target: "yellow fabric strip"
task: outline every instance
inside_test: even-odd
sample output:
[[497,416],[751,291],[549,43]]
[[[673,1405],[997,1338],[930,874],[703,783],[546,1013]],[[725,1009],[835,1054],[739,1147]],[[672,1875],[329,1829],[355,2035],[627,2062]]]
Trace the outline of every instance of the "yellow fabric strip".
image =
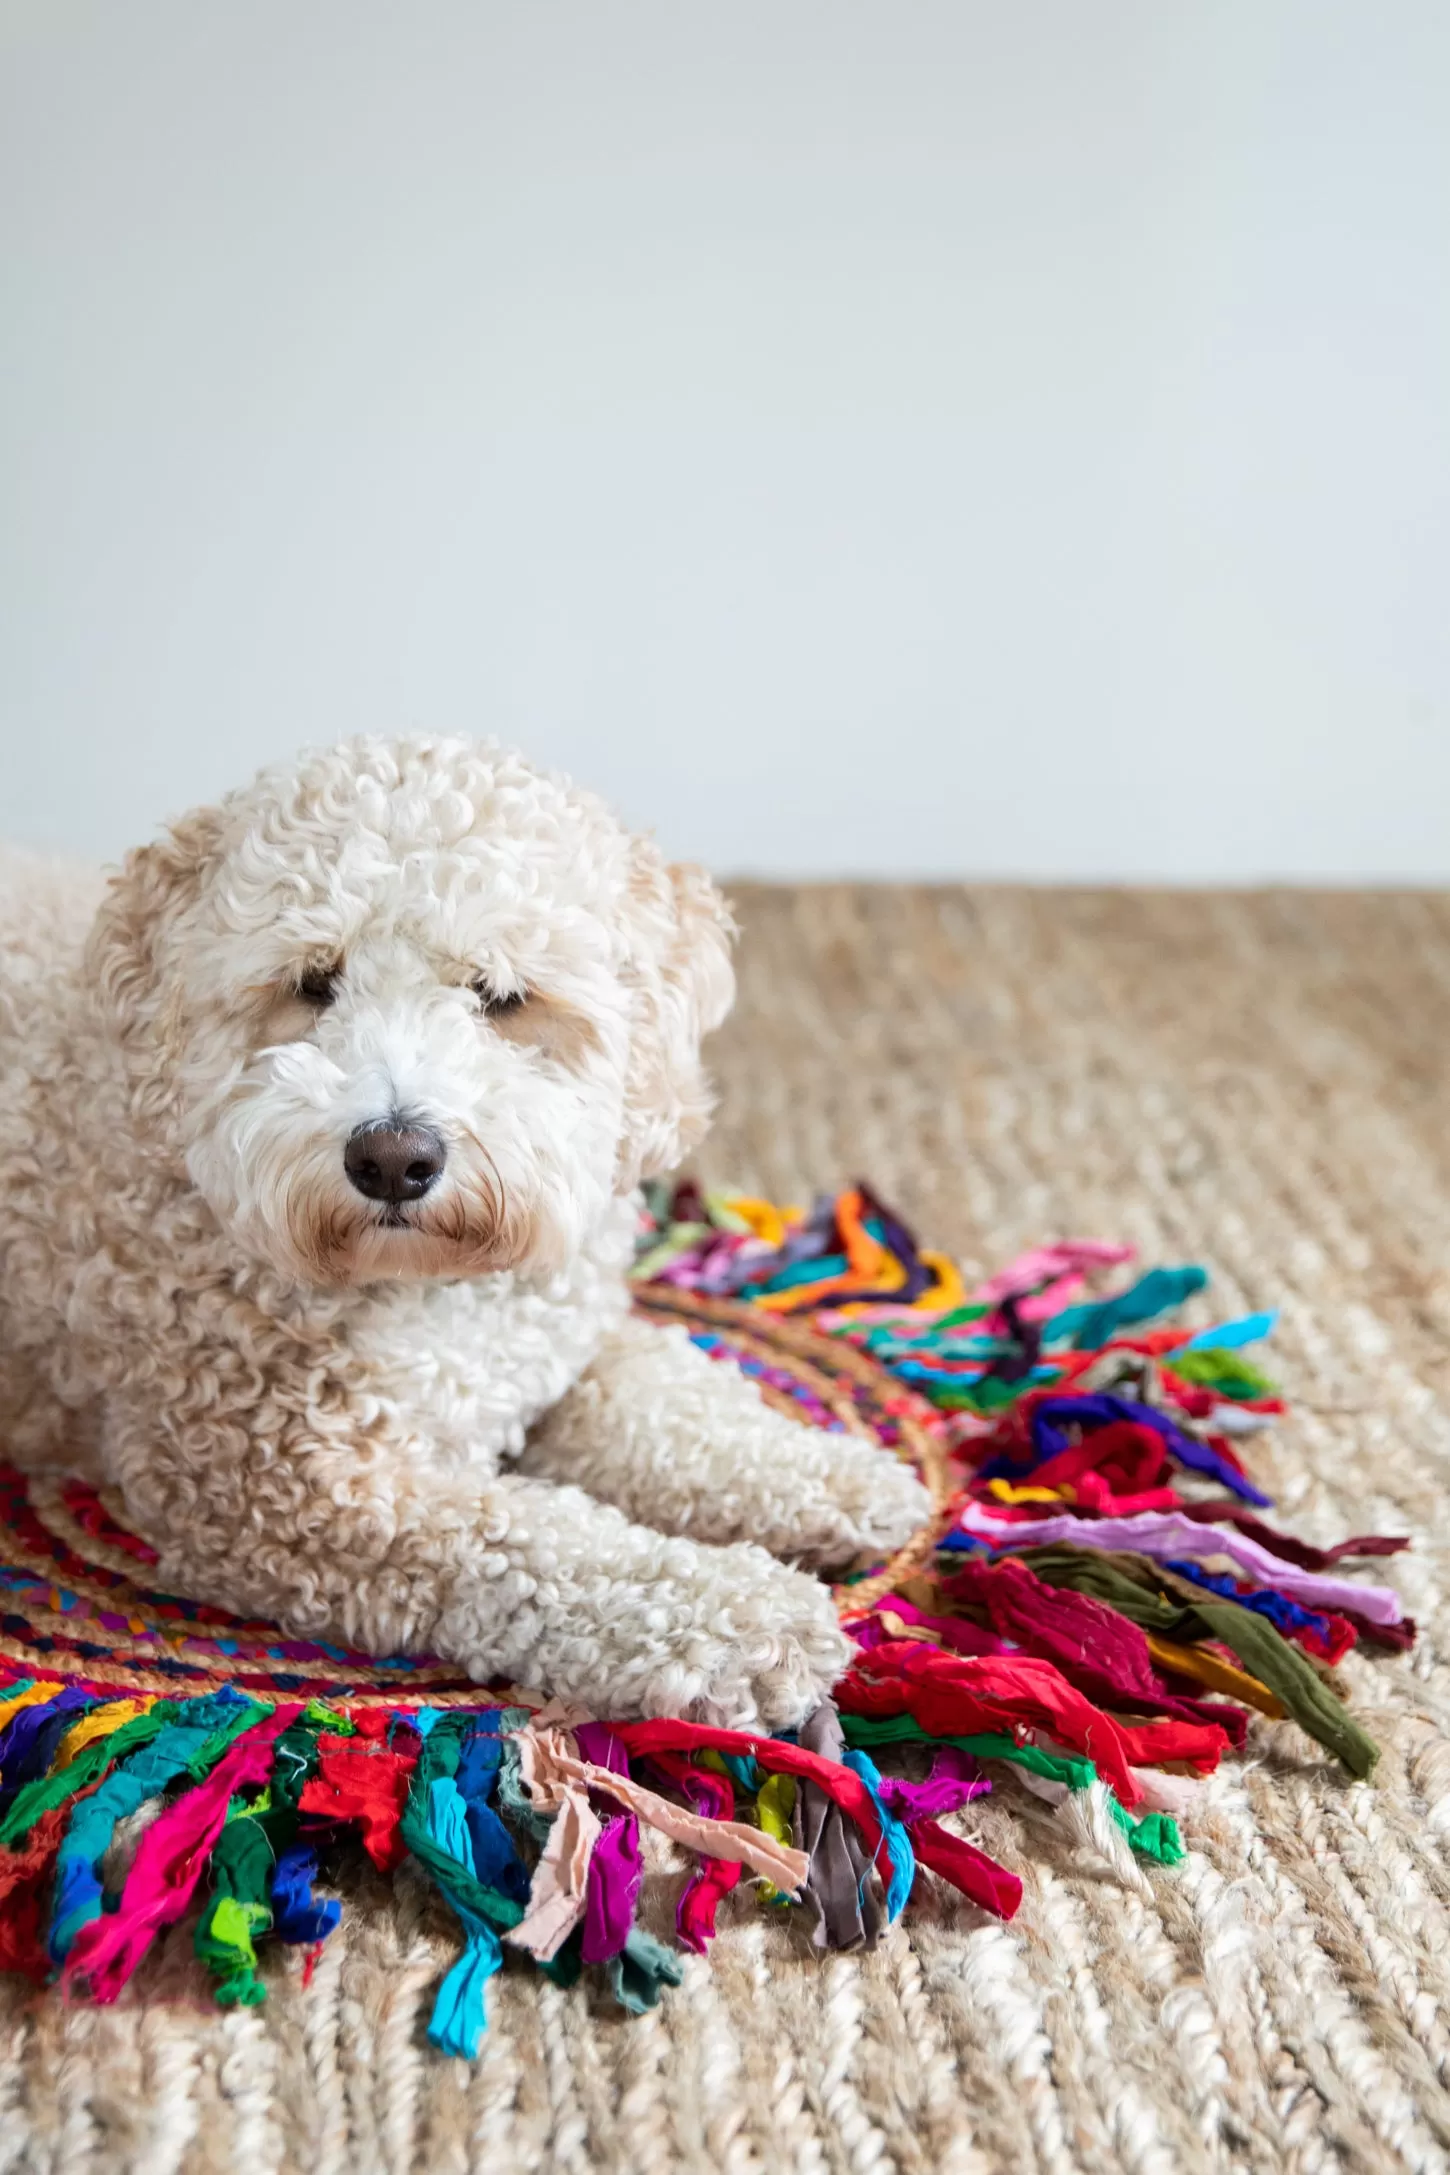
[[989,1492],[998,1500],[1006,1504],[1043,1503],[1060,1504],[1063,1499],[1059,1492],[1048,1488],[1030,1486],[1016,1486],[1001,1479],[994,1479],[988,1482]]
[[730,1211],[746,1225],[754,1236],[774,1248],[779,1248],[784,1242],[786,1234],[785,1220],[780,1210],[771,1202],[751,1197],[730,1195],[726,1203]]
[[964,1305],[967,1299],[965,1283],[956,1265],[949,1256],[926,1248],[918,1248],[919,1260],[934,1273],[936,1280],[913,1304],[915,1308],[932,1312],[951,1312]]
[[1199,1647],[1185,1646],[1147,1631],[1145,1635],[1152,1659],[1161,1666],[1203,1684],[1208,1689],[1218,1691],[1273,1718],[1282,1718],[1286,1711],[1276,1694],[1255,1677]]
[[779,1842],[788,1846],[792,1844],[792,1818],[796,1784],[793,1775],[777,1773],[769,1776],[757,1795],[757,1812],[760,1828]]
[[33,1683],[29,1688],[6,1699],[0,1700],[0,1728],[4,1727],[22,1709],[43,1703],[57,1696],[64,1687],[58,1682]]
[[[783,1845],[791,1846],[793,1834],[792,1816],[794,1807],[796,1784],[795,1778],[788,1774],[777,1773],[769,1775],[756,1797],[757,1820],[761,1829]],[[788,1900],[780,1889],[769,1881],[762,1881],[760,1889],[761,1900],[767,1902]]]
[[149,1696],[116,1701],[82,1716],[63,1737],[56,1753],[54,1770],[65,1769],[86,1744],[110,1734],[149,1709],[155,1700]]

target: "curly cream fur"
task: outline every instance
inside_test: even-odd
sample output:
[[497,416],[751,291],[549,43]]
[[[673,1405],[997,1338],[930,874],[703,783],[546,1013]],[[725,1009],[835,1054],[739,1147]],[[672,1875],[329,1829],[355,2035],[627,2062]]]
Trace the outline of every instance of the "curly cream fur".
[[[272,772],[133,854],[104,894],[91,872],[7,857],[0,869],[0,1386],[7,1446],[31,1467],[84,1462],[120,1492],[127,1518],[160,1550],[162,1584],[374,1652],[433,1651],[480,1677],[510,1675],[613,1713],[680,1713],[777,1727],[797,1720],[844,1664],[846,1648],[822,1585],[776,1558],[827,1566],[904,1539],[927,1510],[917,1482],[879,1451],[797,1426],[679,1336],[632,1323],[625,1284],[638,1180],[669,1167],[702,1132],[710,1107],[698,1046],[733,994],[724,903],[700,872],[670,868],[591,796],[489,745],[358,740]],[[448,1150],[443,1177],[423,1199],[387,1213],[348,1185],[342,1152],[355,1131],[393,1117],[433,1127]],[[332,973],[334,1002],[307,1002],[304,977]],[[523,1002],[492,1017],[478,992]]]

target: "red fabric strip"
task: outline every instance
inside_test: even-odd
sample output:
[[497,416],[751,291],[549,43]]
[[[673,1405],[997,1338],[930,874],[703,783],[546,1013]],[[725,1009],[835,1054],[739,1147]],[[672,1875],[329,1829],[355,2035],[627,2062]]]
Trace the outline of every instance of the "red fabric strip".
[[[715,1936],[718,1904],[739,1882],[746,1870],[741,1862],[705,1857],[677,1900],[676,1930],[682,1945],[701,1955]],[[700,1814],[727,1821],[735,1819],[734,1788],[728,1776],[692,1765],[683,1753],[660,1752],[653,1755],[653,1763]]]
[[883,1863],[883,1878],[889,1873],[891,1863],[871,1796],[862,1780],[852,1770],[790,1744],[768,1737],[675,1720],[659,1720],[609,1724],[612,1730],[630,1752],[651,1755],[664,1751],[711,1749],[751,1757],[769,1771],[786,1772],[812,1780],[851,1816]]
[[1336,1613],[1350,1624],[1364,1642],[1402,1651],[1413,1647],[1417,1637],[1417,1625],[1413,1618],[1406,1616],[1392,1624],[1377,1623],[1350,1607],[1341,1606]]
[[1119,1724],[1122,1742],[1135,1766],[1160,1767],[1172,1764],[1187,1765],[1200,1774],[1212,1772],[1230,1746],[1226,1733],[1217,1726],[1163,1720],[1132,1725]]
[[399,1828],[417,1758],[416,1742],[410,1750],[389,1749],[344,1737],[321,1735],[318,1740],[320,1755],[317,1771],[305,1782],[299,1801],[299,1811],[360,1826],[363,1846],[379,1871],[390,1872],[408,1855]]
[[944,1583],[949,1597],[983,1607],[994,1630],[1017,1643],[1023,1651],[1053,1664],[1070,1684],[1098,1706],[1144,1716],[1164,1715],[1183,1721],[1221,1726],[1237,1747],[1246,1741],[1248,1714],[1240,1706],[1207,1702],[1173,1693],[1156,1670],[1143,1630],[1096,1598],[1048,1586],[1018,1559],[1004,1558],[992,1565],[969,1560]]
[[73,1800],[49,1809],[30,1829],[21,1848],[0,1851],[0,1963],[0,1970],[20,1972],[37,1983],[45,1983],[51,1966],[44,1942],[44,1892],[70,1816]]
[[[630,1751],[658,1758],[671,1751],[710,1748],[754,1757],[761,1767],[796,1774],[816,1783],[858,1823],[872,1848],[884,1859],[880,1825],[869,1793],[855,1772],[787,1743],[685,1722],[661,1721],[610,1725]],[[1006,1919],[1012,1917],[1021,1903],[1021,1880],[963,1839],[956,1837],[933,1821],[919,1821],[910,1830],[917,1858],[979,1905]]]
[[[1041,1728],[1060,1744],[1091,1757],[1126,1807],[1138,1804],[1144,1792],[1131,1770],[1143,1760],[1128,1749],[1126,1728],[1094,1707],[1051,1663],[1028,1656],[974,1660],[950,1656],[901,1641],[863,1654],[832,1694],[842,1711],[863,1714],[909,1713],[934,1737],[1002,1730],[1019,1737],[1025,1729]],[[1227,1743],[1221,1730],[1199,1730],[1221,1747]]]
[[[856,1822],[889,1885],[892,1863],[869,1791],[854,1771],[780,1740],[680,1721],[661,1720],[609,1725],[630,1752],[654,1756],[661,1752],[710,1749],[752,1757],[766,1770],[790,1773],[813,1781]],[[946,1852],[940,1870],[956,1886],[966,1863]],[[975,1865],[970,1873],[975,1887],[964,1891],[981,1902],[986,1878]],[[993,1868],[1010,1887],[1014,1878],[1002,1868]],[[1016,1900],[1020,1900],[1020,1887],[1017,1883]]]
[[1139,1422],[1115,1421],[1086,1433],[1081,1441],[1032,1469],[1032,1485],[1055,1488],[1096,1471],[1111,1485],[1125,1492],[1156,1487],[1172,1469],[1161,1436]]
[[1021,1903],[1022,1881],[964,1839],[951,1833],[934,1820],[919,1820],[911,1828],[911,1839],[919,1861],[949,1882],[972,1901],[1003,1919],[1012,1919]]

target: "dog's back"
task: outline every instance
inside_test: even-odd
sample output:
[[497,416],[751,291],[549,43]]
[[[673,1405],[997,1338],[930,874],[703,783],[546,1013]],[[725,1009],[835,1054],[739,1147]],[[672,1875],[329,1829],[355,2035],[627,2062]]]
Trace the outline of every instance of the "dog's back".
[[[23,1464],[42,1463],[63,1448],[67,1462],[81,1469],[88,1462],[89,1432],[84,1416],[55,1397],[35,1361],[34,1346],[47,1312],[44,1300],[50,1269],[46,1242],[56,1217],[34,1216],[36,1165],[49,1159],[37,1155],[37,1133],[45,1131],[49,1086],[67,1065],[66,1037],[86,936],[106,883],[101,869],[78,861],[0,845],[0,1184],[11,1210],[0,1236],[0,1405],[5,1421],[5,1454]],[[54,1308],[62,1313],[66,1295],[55,1278]]]
[[[4,1096],[3,1076],[20,1044],[33,1052],[36,1041],[45,1039],[43,1021],[54,1004],[57,985],[76,972],[90,923],[105,887],[104,873],[95,865],[0,844],[0,1101]],[[27,1077],[33,1075],[33,1055],[23,1066]]]

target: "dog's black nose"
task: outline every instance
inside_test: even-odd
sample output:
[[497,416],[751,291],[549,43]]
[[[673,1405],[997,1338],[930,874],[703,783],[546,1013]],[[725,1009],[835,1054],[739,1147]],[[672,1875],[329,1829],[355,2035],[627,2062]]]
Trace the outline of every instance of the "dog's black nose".
[[447,1153],[441,1137],[429,1128],[383,1123],[362,1129],[348,1141],[343,1162],[352,1186],[369,1199],[391,1203],[418,1199],[428,1192],[443,1171]]

